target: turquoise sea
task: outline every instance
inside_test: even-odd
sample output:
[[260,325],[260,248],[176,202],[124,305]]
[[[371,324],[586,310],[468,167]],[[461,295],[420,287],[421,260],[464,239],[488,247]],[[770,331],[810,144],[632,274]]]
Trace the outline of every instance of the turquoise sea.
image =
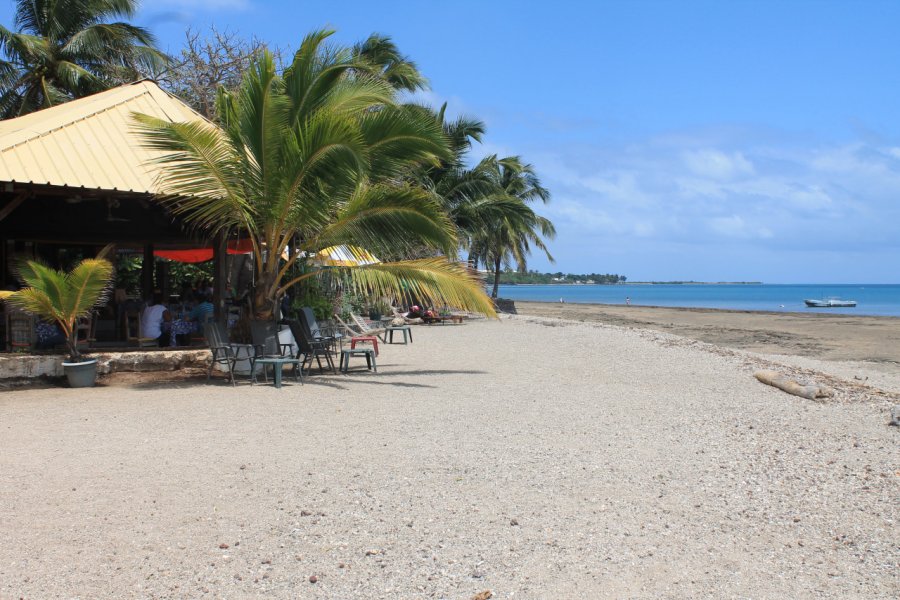
[[[623,284],[619,285],[500,285],[499,297],[520,300],[558,302],[562,298],[565,302],[578,303],[624,304],[629,297],[632,305],[686,307],[785,312],[819,312],[833,314],[845,314],[900,316],[900,285],[896,284],[707,284]],[[803,299],[819,299],[824,297],[836,297],[859,302],[856,308],[811,309],[804,306]]]

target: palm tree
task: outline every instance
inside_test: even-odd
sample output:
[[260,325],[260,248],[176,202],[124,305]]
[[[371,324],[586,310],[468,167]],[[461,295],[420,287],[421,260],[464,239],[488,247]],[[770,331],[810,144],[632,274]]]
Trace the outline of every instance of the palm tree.
[[550,221],[534,212],[530,205],[534,200],[549,201],[550,193],[540,182],[532,165],[523,163],[519,157],[510,157],[499,159],[494,155],[483,160],[477,168],[485,173],[494,184],[496,191],[493,197],[484,202],[486,209],[474,222],[470,251],[470,259],[490,267],[494,275],[492,298],[497,299],[501,268],[505,265],[515,265],[519,271],[527,270],[527,258],[533,247],[545,253],[549,261],[554,261],[543,240],[555,238],[555,229]]
[[399,49],[389,36],[373,33],[363,42],[355,45],[352,51],[356,61],[366,65],[366,70],[381,77],[395,89],[413,92],[419,90],[427,89],[428,85],[427,79],[420,73],[415,63],[400,53]]
[[[435,163],[449,156],[448,143],[438,122],[421,111],[396,103],[396,91],[384,78],[366,74],[366,67],[349,48],[327,48],[324,44],[332,31],[318,31],[307,36],[283,76],[277,75],[271,53],[263,52],[255,61],[236,95],[220,91],[218,102],[221,130],[206,122],[168,123],[143,115],[137,116],[147,147],[164,153],[158,161],[164,168],[161,182],[172,196],[162,200],[187,221],[212,233],[240,232],[253,242],[257,276],[253,303],[257,318],[270,318],[278,300],[292,285],[321,273],[316,269],[289,277],[295,264],[323,249],[338,244],[351,244],[371,251],[424,244],[445,254],[433,258],[368,265],[346,270],[353,287],[374,296],[413,295],[424,300],[493,314],[492,304],[465,267],[448,260],[456,255],[455,229],[440,205],[420,188],[401,181],[401,174],[417,165]],[[287,246],[292,250],[285,261],[280,255]]]
[[53,269],[38,261],[23,261],[16,270],[26,287],[16,292],[0,291],[0,299],[4,299],[14,307],[57,324],[66,338],[71,362],[78,362],[81,356],[77,344],[77,324],[79,319],[88,316],[93,308],[105,302],[113,273],[113,265],[105,259],[85,259],[67,273]]
[[10,118],[98,92],[118,84],[139,78],[141,73],[160,67],[166,61],[166,56],[154,48],[155,38],[145,29],[126,22],[112,22],[117,18],[132,18],[136,11],[138,0],[17,0],[15,19],[16,32],[0,25],[0,49],[4,55],[0,62],[0,118]]

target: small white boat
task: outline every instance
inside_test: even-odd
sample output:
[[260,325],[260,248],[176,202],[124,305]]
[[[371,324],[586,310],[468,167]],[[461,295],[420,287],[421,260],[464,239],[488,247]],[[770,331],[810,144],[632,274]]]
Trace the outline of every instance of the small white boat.
[[854,300],[844,300],[837,298],[825,298],[823,299],[808,299],[804,300],[807,307],[829,308],[844,307],[856,307],[858,303]]

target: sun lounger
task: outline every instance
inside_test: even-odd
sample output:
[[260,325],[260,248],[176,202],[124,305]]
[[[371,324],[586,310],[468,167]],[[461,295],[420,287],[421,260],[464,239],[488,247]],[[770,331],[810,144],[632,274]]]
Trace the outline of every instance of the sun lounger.
[[359,315],[351,312],[351,318],[356,326],[357,326],[361,334],[367,336],[372,336],[374,335],[379,337],[385,342],[384,334],[387,330],[387,328],[382,326],[376,326]]

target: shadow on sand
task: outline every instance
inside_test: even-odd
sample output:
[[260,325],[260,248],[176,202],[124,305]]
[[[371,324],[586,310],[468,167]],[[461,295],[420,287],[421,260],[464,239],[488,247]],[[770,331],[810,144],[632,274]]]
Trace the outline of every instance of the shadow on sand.
[[[380,376],[394,377],[399,376],[411,377],[420,376],[457,375],[482,375],[488,372],[480,370],[429,369],[394,371],[383,368],[380,372],[374,373],[363,368],[352,369],[346,374],[317,373],[303,376],[303,386],[324,387],[343,390],[349,389],[344,383],[413,388],[436,388],[437,386],[422,383],[388,380],[380,380]],[[208,381],[205,373],[154,372],[156,373],[121,373],[97,384],[103,387],[124,387],[143,390],[199,388],[218,389],[232,388],[231,382],[220,374],[216,374]],[[302,386],[295,380],[292,371],[287,370],[283,375],[283,389]],[[250,383],[249,377],[236,377],[237,387],[248,387]],[[272,377],[267,384],[260,376],[254,386],[272,386]]]

